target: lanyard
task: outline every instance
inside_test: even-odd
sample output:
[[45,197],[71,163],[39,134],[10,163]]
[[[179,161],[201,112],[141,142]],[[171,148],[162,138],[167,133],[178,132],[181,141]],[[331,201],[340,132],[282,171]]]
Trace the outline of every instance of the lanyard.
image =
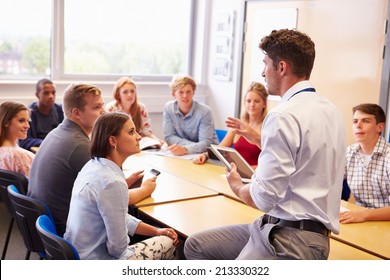
[[289,99],[289,100],[294,96],[302,92],[316,92],[315,88],[306,88],[304,89],[303,89],[293,94]]

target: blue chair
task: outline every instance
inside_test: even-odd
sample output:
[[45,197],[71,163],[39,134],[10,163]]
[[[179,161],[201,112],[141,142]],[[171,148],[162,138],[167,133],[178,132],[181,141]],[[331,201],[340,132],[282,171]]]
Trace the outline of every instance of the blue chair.
[[8,246],[12,231],[13,225],[15,220],[13,207],[8,195],[7,187],[10,185],[14,185],[20,193],[25,194],[28,186],[28,181],[26,177],[22,174],[6,170],[0,169],[0,194],[3,201],[6,206],[11,217],[10,220],[1,257],[1,261],[5,259]]
[[48,215],[53,219],[50,211],[48,207],[42,202],[36,199],[32,198],[20,193],[14,185],[10,185],[7,189],[9,197],[13,207],[15,219],[22,236],[24,243],[27,249],[25,258],[27,261],[30,257],[31,252],[36,252],[40,257],[40,259],[46,259],[45,249],[37,230],[35,225],[37,218],[41,215]]
[[221,142],[223,140],[227,133],[227,130],[217,129],[215,131],[217,135],[219,142]]
[[72,244],[63,238],[58,235],[55,226],[53,222],[49,217],[45,215],[41,215],[36,222],[36,227],[45,247],[45,251],[46,253],[47,259],[52,260],[78,260],[80,259],[79,255],[77,251]]
[[343,185],[341,199],[347,201],[349,200],[351,194],[351,190],[350,189],[346,179],[343,180]]

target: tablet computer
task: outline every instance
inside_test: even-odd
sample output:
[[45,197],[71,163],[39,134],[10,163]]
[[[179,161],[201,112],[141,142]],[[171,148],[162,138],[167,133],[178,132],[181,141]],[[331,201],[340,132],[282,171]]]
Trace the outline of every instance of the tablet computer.
[[211,144],[210,148],[213,152],[219,159],[228,169],[229,170],[231,170],[231,166],[230,163],[233,162],[236,164],[238,173],[239,173],[242,178],[243,183],[244,182],[250,182],[251,178],[255,171],[254,170],[249,164],[241,155],[238,151],[233,148],[229,147],[225,147],[212,144]]

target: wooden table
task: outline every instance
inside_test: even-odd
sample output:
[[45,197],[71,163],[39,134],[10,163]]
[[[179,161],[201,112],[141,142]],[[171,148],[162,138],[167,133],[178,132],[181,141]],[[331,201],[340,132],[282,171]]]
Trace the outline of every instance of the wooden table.
[[216,196],[189,200],[143,207],[138,208],[141,219],[145,217],[152,219],[165,225],[174,228],[181,236],[185,238],[194,233],[206,229],[223,226],[237,224],[247,224],[251,223],[257,218],[264,214],[260,210],[253,208],[242,203],[222,195]]
[[373,255],[344,243],[331,238],[330,239],[330,251],[328,259],[331,260],[382,260],[382,259],[374,255]]
[[[150,197],[146,198],[134,205],[136,207],[159,204],[164,203],[178,201],[210,196],[217,196],[218,192],[212,190],[187,180],[185,180],[180,177],[167,172],[160,168],[161,174],[157,178],[157,185],[155,190]],[[147,157],[133,158],[127,161],[127,167],[123,167],[125,175],[129,176],[133,171],[145,169],[145,177],[150,176],[147,171],[155,167],[150,164]]]
[[[339,235],[332,234],[331,237],[332,238],[339,241],[382,258],[386,259],[390,259],[390,221],[370,221],[361,223],[341,224],[340,227],[340,231]],[[341,203],[342,206],[351,210],[362,208],[354,204],[343,201]]]
[[[130,168],[130,166],[141,166],[146,164],[150,168],[154,168],[171,174],[186,180],[210,189],[214,191],[225,195],[237,200],[240,200],[233,192],[227,182],[225,168],[219,165],[207,163],[200,165],[195,164],[190,160],[178,158],[155,155],[145,152],[140,152],[142,153],[129,157],[124,164],[124,168]],[[134,164],[137,160],[138,164]]]

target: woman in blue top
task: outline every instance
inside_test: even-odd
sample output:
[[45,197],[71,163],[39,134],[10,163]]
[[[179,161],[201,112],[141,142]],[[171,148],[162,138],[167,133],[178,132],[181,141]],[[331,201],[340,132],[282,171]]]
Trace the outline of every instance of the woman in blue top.
[[[172,228],[157,228],[147,224],[128,214],[128,188],[121,167],[127,157],[140,152],[139,143],[140,137],[131,118],[125,113],[115,112],[105,114],[99,117],[95,124],[92,132],[91,149],[91,159],[82,169],[77,177],[73,188],[66,231],[64,238],[72,243],[78,251],[81,259],[174,259],[175,246],[178,242],[178,236]],[[132,245],[128,245],[130,241],[129,236],[136,234],[154,237]]]

